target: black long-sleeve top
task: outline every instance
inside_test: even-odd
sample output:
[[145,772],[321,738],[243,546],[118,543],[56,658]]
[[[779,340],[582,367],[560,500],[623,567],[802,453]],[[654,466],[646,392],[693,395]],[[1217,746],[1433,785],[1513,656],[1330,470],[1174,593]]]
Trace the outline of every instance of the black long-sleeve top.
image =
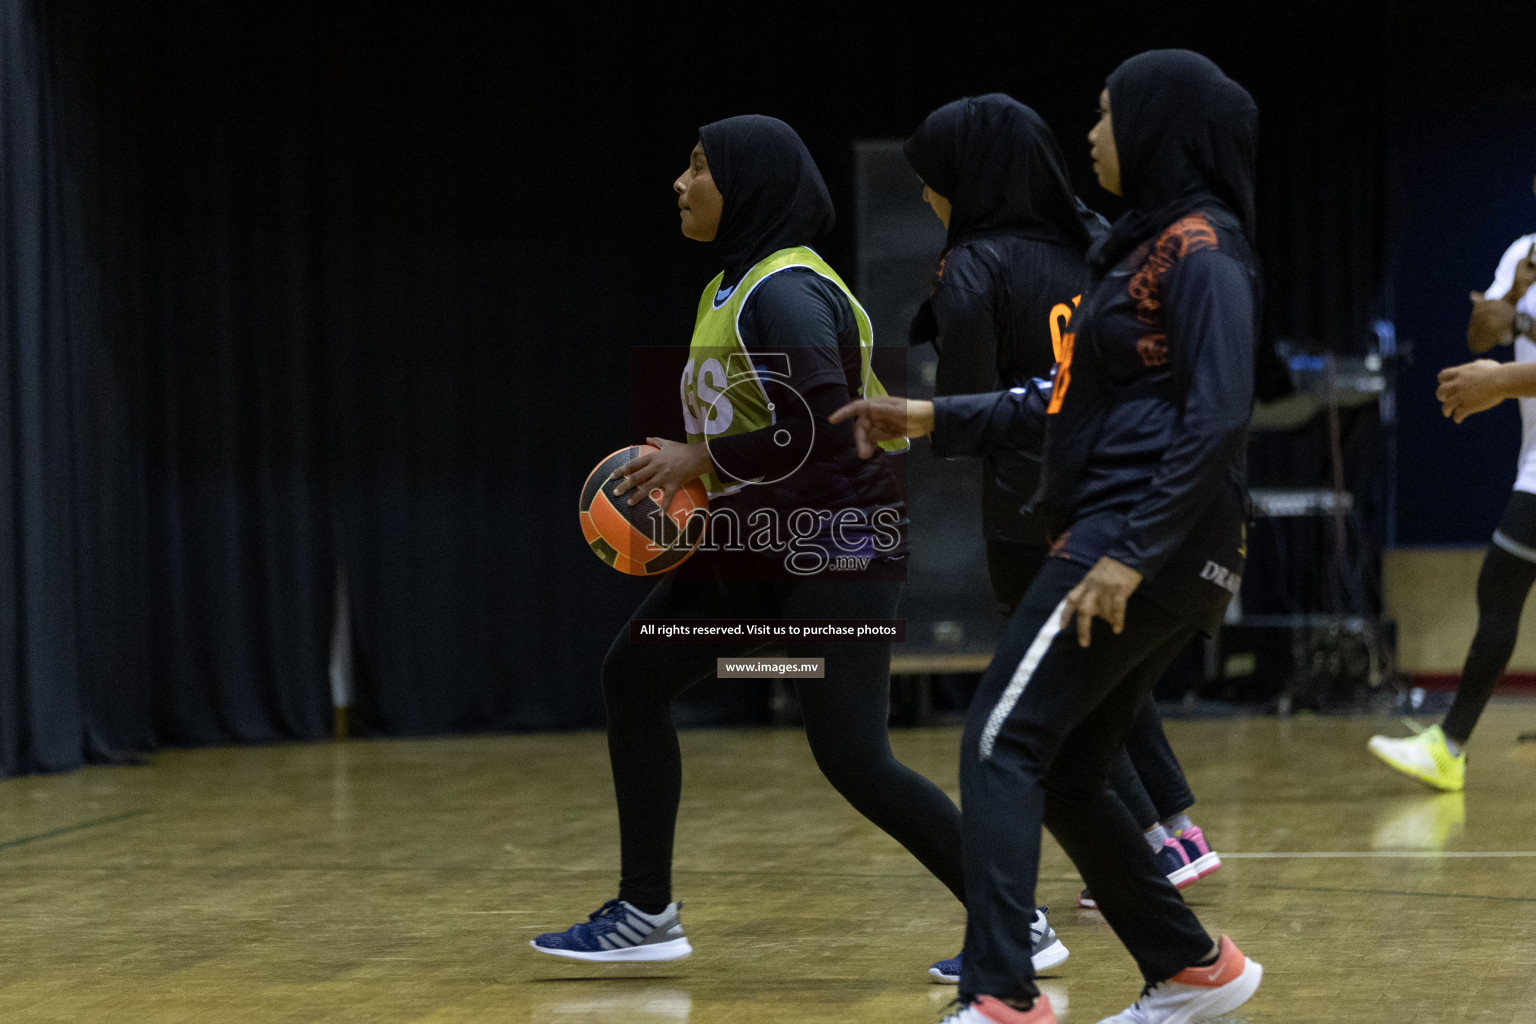
[[934,398],[934,427],[930,438],[935,454],[948,458],[1005,453],[1031,453],[1041,451],[1053,384],[1050,379],[1031,379],[1022,385],[991,393],[958,395]]
[[1252,403],[1259,292],[1258,267],[1236,217],[1218,206],[1185,216],[1120,260],[1084,301],[1075,321],[1073,352],[1058,373],[1046,434],[1044,476],[1037,505],[1058,536],[1054,554],[1088,566],[1106,555],[1142,573],[1146,594],[1206,629],[1213,629],[1242,576],[1247,512],[1245,446]]
[[[1024,385],[1032,379],[1048,377],[1056,358],[1053,334],[1065,334],[1074,309],[1073,300],[1085,291],[1091,277],[1080,255],[1068,245],[1014,234],[997,233],[963,241],[949,250],[938,275],[930,301],[938,359],[935,398],[986,393]],[[1040,448],[1038,442],[1020,448],[992,445],[981,451],[983,478],[983,533],[987,538],[1020,543],[1045,544],[1047,539],[1045,521],[1022,510],[1038,485]]]
[[857,320],[841,288],[806,268],[789,268],[763,279],[744,303],[736,326],[774,408],[775,422],[767,428],[710,440],[711,455],[717,470],[736,480],[761,481],[712,502],[712,507],[733,507],[744,517],[757,508],[775,508],[782,516],[807,508],[820,517],[821,537],[840,553],[870,553],[844,543],[860,534],[847,523],[834,529],[833,518],[844,509],[858,509],[866,519],[879,509],[891,510],[902,540],[892,548],[882,538],[877,554],[889,556],[905,554],[906,506],[887,453],[880,449],[869,461],[858,458],[851,422],[830,424],[829,415],[859,395],[862,367]]

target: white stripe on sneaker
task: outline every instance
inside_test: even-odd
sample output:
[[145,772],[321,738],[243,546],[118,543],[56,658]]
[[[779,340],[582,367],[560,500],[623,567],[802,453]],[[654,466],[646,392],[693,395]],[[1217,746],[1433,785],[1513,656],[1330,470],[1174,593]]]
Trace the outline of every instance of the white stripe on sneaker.
[[1062,629],[1061,622],[1066,603],[1065,596],[1047,618],[1016,668],[1006,689],[989,716],[980,741],[980,760],[990,759],[998,735],[1004,723],[1013,710],[1052,642]]
[[1165,876],[1175,887],[1182,890],[1195,883],[1200,878],[1199,871],[1192,865],[1188,864]]
[[684,959],[692,953],[691,945],[685,937],[669,941],[617,948],[610,951],[586,952],[542,947],[531,941],[532,948],[539,952],[563,958],[589,962],[658,962]]
[[1199,878],[1204,878],[1213,873],[1221,867],[1221,862],[1216,851],[1212,851],[1191,862],[1191,867],[1197,871]]

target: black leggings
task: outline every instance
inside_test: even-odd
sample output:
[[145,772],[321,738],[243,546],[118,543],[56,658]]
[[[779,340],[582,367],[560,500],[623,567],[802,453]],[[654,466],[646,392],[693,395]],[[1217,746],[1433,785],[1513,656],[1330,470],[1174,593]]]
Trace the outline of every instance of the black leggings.
[[[895,759],[888,738],[890,644],[885,643],[825,642],[788,646],[789,657],[825,658],[825,679],[796,681],[809,746],[824,777],[863,815],[903,845],[963,902],[964,891],[959,810],[942,790]],[[671,900],[671,864],[681,782],[681,758],[670,703],[690,686],[715,676],[716,658],[749,655],[765,645],[750,643],[631,643],[627,624],[613,643],[602,666],[609,748],[620,821],[622,868],[619,896],[647,913],[662,910]],[[901,585],[849,575],[837,579],[737,582],[663,577],[633,615],[634,619],[683,618],[894,619]]]
[[1446,736],[1461,745],[1467,742],[1507,666],[1516,644],[1523,605],[1536,577],[1536,495],[1514,491],[1483,561],[1477,585],[1478,627],[1463,668],[1453,704],[1441,726]]
[[1192,807],[1195,800],[1184,773],[1168,741],[1155,700],[1149,695],[1138,708],[1129,730],[1124,747],[1111,764],[1109,780],[1111,787],[1126,805],[1141,828],[1145,830]]
[[960,995],[967,1000],[986,993],[1004,999],[1034,998],[1030,922],[1034,909],[1043,822],[1063,847],[1098,901],[1105,918],[1137,962],[1149,984],[1165,980],[1208,955],[1212,941],[1164,875],[1125,804],[1106,786],[1106,772],[1153,686],[1196,629],[1138,593],[1129,600],[1123,633],[1116,636],[1101,619],[1094,622],[1091,647],[1078,647],[1075,627],[1060,631],[1061,601],[1087,570],[1055,558],[1042,569],[1015,612],[969,711],[960,756],[968,917]]
[[[1109,772],[1109,783],[1144,831],[1162,820],[1189,809],[1195,801],[1183,771],[1168,742],[1155,701],[1149,696],[1139,709],[1127,736],[1124,749],[1116,755]],[[1005,614],[1011,614],[1048,558],[1049,550],[1045,545],[1020,544],[988,539],[986,549],[989,575],[994,595]]]

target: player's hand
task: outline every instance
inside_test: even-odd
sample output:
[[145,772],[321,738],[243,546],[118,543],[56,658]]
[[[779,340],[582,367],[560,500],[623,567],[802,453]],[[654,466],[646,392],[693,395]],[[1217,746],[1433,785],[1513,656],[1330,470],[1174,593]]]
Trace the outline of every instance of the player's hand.
[[663,511],[669,510],[673,498],[679,488],[711,471],[712,465],[706,442],[691,444],[650,437],[645,442],[660,450],[639,457],[614,472],[612,478],[621,482],[613,489],[616,495],[634,492],[627,502],[631,507],[660,489],[661,493],[658,503]]
[[1439,384],[1436,391],[1436,398],[1441,402],[1443,415],[1459,424],[1469,416],[1492,408],[1507,397],[1502,385],[1502,363],[1484,359],[1444,369],[1438,375]]
[[1533,242],[1520,262],[1516,265],[1513,285],[1504,298],[1505,302],[1512,306],[1516,305],[1536,279],[1536,242]]
[[1467,333],[1468,347],[1475,353],[1485,352],[1504,342],[1512,333],[1515,311],[1514,306],[1502,300],[1488,300],[1479,292],[1471,292],[1470,297],[1473,308],[1468,322]]
[[840,408],[829,417],[829,422],[836,423],[855,417],[854,436],[860,458],[871,458],[878,442],[904,437],[922,437],[932,432],[934,425],[934,407],[931,401],[911,400],[893,396],[884,396],[856,400]]
[[1090,644],[1092,618],[1098,617],[1107,620],[1116,635],[1123,631],[1127,601],[1143,579],[1142,574],[1109,557],[1102,557],[1085,578],[1067,594],[1061,624],[1062,629],[1068,628],[1075,616],[1077,623],[1078,643],[1086,649]]

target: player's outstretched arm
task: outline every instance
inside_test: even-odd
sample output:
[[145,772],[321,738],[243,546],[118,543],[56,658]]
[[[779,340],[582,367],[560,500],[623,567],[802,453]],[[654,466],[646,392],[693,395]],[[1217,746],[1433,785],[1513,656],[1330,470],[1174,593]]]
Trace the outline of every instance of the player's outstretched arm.
[[857,399],[841,407],[830,415],[829,422],[835,424],[854,417],[854,436],[860,458],[872,458],[878,442],[904,437],[920,437],[932,432],[934,423],[934,407],[932,402],[907,399],[895,396]]
[[1478,360],[1445,369],[1439,373],[1436,395],[1442,406],[1443,415],[1460,423],[1469,416],[1492,408],[1507,398],[1536,397],[1536,363],[1502,363],[1491,360]]
[[876,443],[892,438],[934,436],[934,454],[947,458],[980,455],[993,450],[1032,451],[1037,453],[1042,443],[1051,382],[1031,379],[1023,386],[990,393],[946,395],[930,401],[913,400],[892,396],[857,400],[840,407],[829,419],[834,424],[854,417],[854,434],[862,458],[871,458]]
[[1024,386],[991,393],[946,395],[930,401],[911,400],[892,396],[857,400],[838,409],[830,419],[834,423],[855,417],[854,431],[861,457],[871,457],[876,442],[904,436],[911,438],[934,435],[934,454],[948,458],[979,455],[991,450],[1038,451],[1043,439],[1046,412],[1050,397],[1051,381],[1029,380]]

